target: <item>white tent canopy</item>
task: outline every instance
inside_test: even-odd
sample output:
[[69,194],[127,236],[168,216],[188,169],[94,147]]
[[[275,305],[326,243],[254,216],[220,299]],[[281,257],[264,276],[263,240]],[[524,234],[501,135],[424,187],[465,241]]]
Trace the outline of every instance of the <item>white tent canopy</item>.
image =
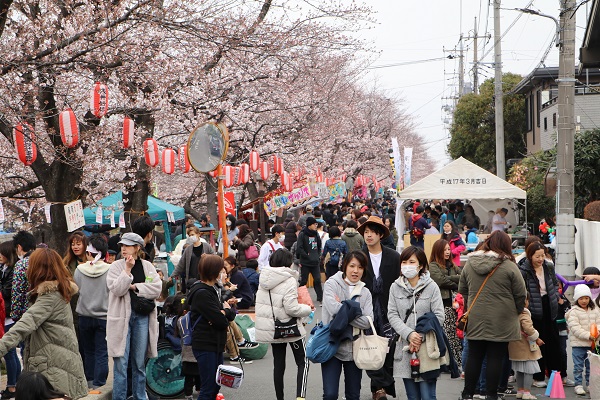
[[464,158],[460,157],[446,166],[411,185],[399,193],[398,197],[405,200],[414,199],[526,199],[526,192],[489,172]]

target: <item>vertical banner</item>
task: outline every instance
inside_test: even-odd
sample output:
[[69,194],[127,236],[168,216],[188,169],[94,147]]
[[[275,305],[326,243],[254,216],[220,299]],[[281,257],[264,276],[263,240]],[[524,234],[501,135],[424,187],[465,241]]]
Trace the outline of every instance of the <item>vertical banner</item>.
[[413,148],[409,147],[404,147],[404,180],[405,188],[411,185],[411,181],[412,159],[412,152]]
[[224,193],[224,202],[225,210],[226,214],[230,214],[234,216],[236,216],[235,197],[233,192],[229,191]]
[[126,228],[125,217],[125,213],[126,212],[122,211],[119,217],[119,227],[122,228]]
[[71,232],[85,225],[85,219],[81,200],[77,200],[64,205],[66,219],[67,223],[67,231]]
[[392,152],[394,164],[395,174],[396,190],[400,189],[401,174],[402,172],[401,168],[402,162],[398,143],[397,138],[393,137],[392,139]]
[[51,215],[51,204],[49,203],[44,206],[44,208],[45,216],[48,224],[52,222]]
[[5,220],[5,214],[2,202],[0,199],[0,223],[3,223]]
[[115,220],[114,209],[112,212],[111,210],[110,219],[110,224],[111,228],[115,228],[116,227]]
[[101,206],[99,206],[96,211],[96,215],[95,219],[96,223],[101,224],[103,223],[103,210]]

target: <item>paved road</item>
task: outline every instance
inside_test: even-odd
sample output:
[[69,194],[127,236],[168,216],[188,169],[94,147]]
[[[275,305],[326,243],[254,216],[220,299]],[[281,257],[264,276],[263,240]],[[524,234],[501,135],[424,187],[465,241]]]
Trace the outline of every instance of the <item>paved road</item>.
[[[222,392],[227,400],[271,400],[275,398],[272,376],[273,372],[273,362],[270,348],[265,357],[245,366],[245,376],[242,388],[235,390],[223,387]],[[437,396],[439,400],[457,400],[463,387],[464,381],[460,379],[450,379],[449,375],[443,374],[438,381],[437,390]],[[320,365],[311,363],[309,371],[307,399],[311,400],[322,399],[322,393],[323,385]],[[296,389],[295,379],[296,375],[296,367],[291,351],[288,350],[287,355],[285,382],[285,399],[295,399]],[[370,382],[368,377],[363,373],[362,383],[361,400],[368,400],[372,399],[370,392]],[[565,388],[566,399],[589,399],[589,396],[576,396],[572,388]],[[396,384],[398,395],[397,399],[407,399],[401,381]],[[540,389],[533,389],[534,394],[540,394],[539,399],[548,398],[543,396],[544,391]],[[341,379],[340,398],[343,399],[343,379]],[[316,310],[315,322],[320,316],[320,309]],[[572,366],[570,362],[568,371],[572,371]],[[515,399],[515,396],[510,396],[506,399]],[[311,288],[312,295],[314,299],[314,293]],[[311,327],[307,327],[307,331],[310,331]]]

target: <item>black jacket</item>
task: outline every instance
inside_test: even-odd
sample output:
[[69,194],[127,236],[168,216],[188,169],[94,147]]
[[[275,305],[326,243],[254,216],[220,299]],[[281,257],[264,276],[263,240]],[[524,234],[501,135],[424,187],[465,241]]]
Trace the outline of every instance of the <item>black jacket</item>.
[[[383,279],[383,293],[379,298],[381,306],[384,311],[383,317],[386,324],[387,322],[387,313],[390,288],[392,284],[400,275],[400,254],[396,251],[382,245],[382,259],[379,272]],[[367,247],[365,244],[363,250],[367,256],[368,262],[367,270],[362,279],[368,289],[373,293],[373,288],[375,277],[373,268]]]
[[296,231],[297,226],[296,222],[292,220],[285,225],[285,229],[284,246],[288,249],[290,249],[292,245],[296,242],[297,238]]
[[13,280],[13,267],[8,267],[5,272],[2,273],[0,280],[1,289],[1,294],[4,300],[5,306],[5,314],[8,318],[10,316],[11,304],[11,292]]
[[526,260],[519,268],[525,281],[526,287],[530,295],[529,308],[532,319],[541,320],[550,317],[552,321],[556,321],[558,314],[558,283],[554,268],[550,266],[544,261],[543,266],[546,287],[546,291],[549,297],[549,301],[551,312],[551,316],[543,316],[543,310],[542,297],[540,294],[539,282],[534,270],[530,265],[529,260]]
[[321,242],[317,231],[312,231],[307,228],[305,228],[298,234],[297,255],[300,261],[301,265],[312,266],[319,266],[322,249]]
[[229,326],[229,322],[235,318],[235,312],[231,309],[225,309],[225,316],[221,311],[223,308],[219,293],[216,287],[210,286],[202,282],[198,281],[190,288],[187,298],[188,305],[190,303],[191,320],[195,321],[199,315],[202,317],[194,329],[192,335],[192,349],[201,351],[220,352],[224,352],[227,336],[227,330]]

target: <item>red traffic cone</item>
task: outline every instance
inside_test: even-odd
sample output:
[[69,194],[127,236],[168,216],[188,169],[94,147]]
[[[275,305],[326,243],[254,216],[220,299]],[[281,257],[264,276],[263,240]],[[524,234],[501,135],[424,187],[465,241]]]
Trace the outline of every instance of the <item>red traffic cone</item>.
[[562,379],[559,371],[555,371],[557,372],[554,375],[554,379],[551,392],[550,394],[550,398],[555,399],[564,399],[566,398],[563,385]]

